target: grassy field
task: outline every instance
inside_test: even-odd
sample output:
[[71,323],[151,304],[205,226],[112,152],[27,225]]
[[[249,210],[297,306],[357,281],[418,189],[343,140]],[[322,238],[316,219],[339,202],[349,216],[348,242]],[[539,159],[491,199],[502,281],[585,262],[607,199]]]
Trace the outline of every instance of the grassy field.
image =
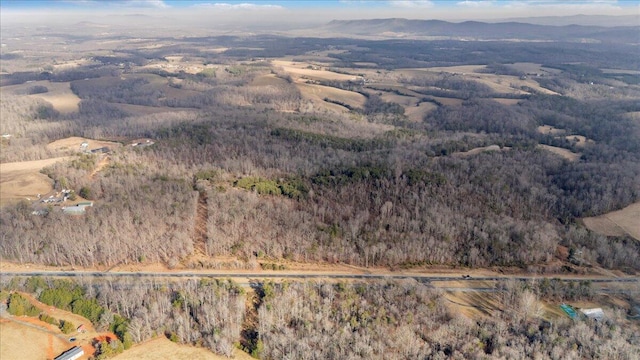
[[527,78],[521,78],[517,76],[505,75],[499,75],[488,73],[482,73],[476,72],[485,68],[485,65],[466,65],[462,66],[438,67],[415,69],[401,69],[393,71],[398,75],[401,75],[409,78],[419,76],[430,75],[445,73],[461,76],[464,80],[476,81],[489,87],[494,91],[498,93],[519,94],[527,94],[527,91],[522,90],[522,87],[528,87],[545,94],[557,94],[557,93],[542,87],[534,80]]
[[499,98],[493,98],[493,100],[503,105],[516,105],[522,100],[517,99]]
[[423,121],[425,115],[430,112],[436,109],[438,105],[428,102],[424,102],[419,104],[419,106],[415,106],[405,107],[405,114],[409,120],[417,122]]
[[[117,360],[160,360],[166,359],[183,360],[224,360],[229,358],[223,356],[217,355],[207,349],[187,345],[183,345],[172,342],[164,337],[159,337],[135,346],[121,354],[111,358]],[[241,351],[236,349],[233,356],[234,359],[245,360],[249,360],[254,358]]]
[[499,145],[489,145],[491,146],[481,147],[475,148],[465,152],[456,152],[452,154],[453,156],[464,157],[472,156],[483,152],[494,151],[508,150],[511,148],[505,147],[501,149]]
[[573,162],[574,161],[578,160],[580,158],[581,154],[572,152],[572,151],[563,148],[552,146],[542,144],[538,144],[537,147],[545,150],[555,154],[565,159]]
[[52,190],[53,181],[45,175],[40,173],[41,169],[60,161],[64,161],[69,159],[69,157],[56,157],[51,159],[0,164],[0,205],[3,206],[27,198],[34,200],[38,194],[44,194]]
[[281,68],[286,72],[290,74],[295,78],[304,78],[312,80],[325,81],[344,81],[355,80],[357,77],[353,75],[337,73],[324,69],[320,69],[309,63],[303,62],[295,62],[284,60],[273,60],[272,65],[277,68]]
[[565,130],[563,129],[559,129],[549,125],[543,125],[537,127],[537,131],[542,134],[560,135],[565,134]]
[[46,80],[42,81],[35,81],[22,84],[2,87],[2,90],[10,94],[19,95],[23,94],[30,88],[37,85],[44,86],[48,89],[48,92],[39,94],[28,95],[29,97],[41,99],[50,103],[51,103],[55,110],[65,114],[77,112],[80,99],[71,90],[69,82],[52,82]]
[[28,325],[5,319],[0,319],[0,359],[51,359],[58,355],[70,347],[67,342],[55,335],[43,329],[33,326]]
[[619,236],[627,234],[640,241],[640,202],[637,202],[623,209],[605,214],[597,217],[584,218],[583,220],[587,228],[598,233],[609,236]]
[[356,108],[360,108],[364,105],[365,97],[361,94],[350,91],[315,84],[297,83],[296,85],[300,91],[303,97],[324,108],[339,112],[348,111],[346,107],[333,103],[329,103],[324,100],[326,98],[344,103]]
[[289,83],[283,79],[278,77],[274,74],[266,74],[268,75],[257,76],[250,84],[250,86],[258,87],[265,86],[285,86]]

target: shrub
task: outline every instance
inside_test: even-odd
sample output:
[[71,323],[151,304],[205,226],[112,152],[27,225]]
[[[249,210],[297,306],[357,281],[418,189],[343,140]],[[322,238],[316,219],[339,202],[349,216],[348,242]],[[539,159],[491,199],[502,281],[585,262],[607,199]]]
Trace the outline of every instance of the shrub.
[[75,331],[76,329],[75,325],[71,322],[66,320],[61,320],[59,326],[61,331],[65,334],[69,334]]
[[38,318],[42,321],[56,326],[60,326],[60,322],[56,319],[49,315],[45,313],[41,313]]
[[34,306],[24,297],[17,293],[13,293],[9,296],[8,303],[8,307],[7,311],[11,314],[15,316],[36,316],[39,314],[39,310]]

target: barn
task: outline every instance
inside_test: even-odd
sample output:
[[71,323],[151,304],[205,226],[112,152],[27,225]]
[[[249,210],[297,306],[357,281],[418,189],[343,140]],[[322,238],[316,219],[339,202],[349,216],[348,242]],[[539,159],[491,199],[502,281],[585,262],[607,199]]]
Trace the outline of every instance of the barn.
[[54,359],[55,360],[74,360],[78,359],[84,355],[84,353],[83,349],[77,346],[75,346],[61,354]]

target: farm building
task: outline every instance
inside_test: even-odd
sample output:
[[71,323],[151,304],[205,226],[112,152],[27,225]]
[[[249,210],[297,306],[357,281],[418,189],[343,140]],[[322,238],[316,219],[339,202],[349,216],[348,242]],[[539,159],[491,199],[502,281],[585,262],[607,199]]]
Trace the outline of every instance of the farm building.
[[64,214],[73,215],[82,215],[86,212],[86,208],[88,207],[92,207],[94,203],[90,202],[81,202],[74,206],[71,206],[63,207],[62,210]]
[[594,319],[598,321],[602,320],[604,317],[604,313],[602,309],[600,308],[594,308],[592,309],[580,309],[580,310],[587,318]]
[[84,352],[82,348],[75,346],[56,357],[54,360],[74,360],[79,358],[83,356]]
[[98,148],[96,149],[92,149],[90,152],[93,154],[103,154],[108,153],[110,152],[110,148],[105,146],[105,147]]
[[150,146],[156,143],[154,141],[150,139],[137,139],[139,140],[134,140],[130,145],[130,146],[135,147],[143,147]]

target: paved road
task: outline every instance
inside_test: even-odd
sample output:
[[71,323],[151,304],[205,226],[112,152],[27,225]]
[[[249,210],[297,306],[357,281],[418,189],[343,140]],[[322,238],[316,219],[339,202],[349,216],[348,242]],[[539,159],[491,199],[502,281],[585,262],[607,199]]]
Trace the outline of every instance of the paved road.
[[446,275],[430,275],[393,273],[377,274],[360,274],[313,272],[284,273],[242,272],[169,271],[161,272],[112,272],[90,271],[2,271],[1,275],[24,276],[75,277],[154,278],[239,278],[262,279],[317,279],[321,278],[336,279],[358,279],[362,280],[373,279],[414,279],[421,282],[456,281],[494,281],[512,279],[520,281],[527,281],[547,279],[560,279],[567,282],[589,281],[593,283],[640,283],[640,277],[599,277],[537,276],[482,276],[464,277],[458,274]]
[[[281,273],[220,272],[192,271],[137,272],[81,271],[0,271],[0,275],[27,276],[102,278],[136,279],[171,278],[201,278],[236,279],[239,285],[248,288],[264,280],[296,279],[301,280],[324,279],[341,280],[373,280],[396,279],[414,279],[419,282],[443,291],[472,292],[498,292],[502,290],[486,284],[470,283],[466,286],[453,287],[449,286],[439,286],[434,283],[446,281],[459,281],[468,282],[495,281],[513,279],[520,281],[527,281],[559,278],[563,281],[570,282],[590,281],[598,286],[592,290],[598,293],[612,294],[621,293],[640,293],[640,277],[565,277],[553,276],[549,277],[535,276],[481,276],[469,277],[456,274],[447,275],[407,274],[396,273],[376,274],[321,273],[315,272]],[[617,283],[632,285],[635,283],[639,286],[623,289],[606,287]],[[133,284],[117,284],[121,287],[138,286]]]

